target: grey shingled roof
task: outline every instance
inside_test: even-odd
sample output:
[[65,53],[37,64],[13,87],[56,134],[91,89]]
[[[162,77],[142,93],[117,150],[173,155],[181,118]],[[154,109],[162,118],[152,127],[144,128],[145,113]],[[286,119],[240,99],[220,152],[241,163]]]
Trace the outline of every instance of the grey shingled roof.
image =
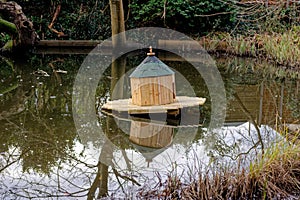
[[174,71],[173,71],[165,64],[161,61],[155,56],[149,56],[145,58],[138,67],[134,70],[130,76],[130,77],[139,78],[152,77],[165,76],[174,74]]

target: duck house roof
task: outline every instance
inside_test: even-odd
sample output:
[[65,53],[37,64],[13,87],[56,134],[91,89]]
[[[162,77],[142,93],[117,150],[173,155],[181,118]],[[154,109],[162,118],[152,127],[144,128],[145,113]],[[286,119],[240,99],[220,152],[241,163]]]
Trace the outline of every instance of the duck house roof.
[[146,57],[138,66],[132,73],[130,76],[130,78],[137,78],[154,77],[165,76],[174,74],[174,70],[173,72],[166,64],[159,60],[156,56],[147,54],[150,55]]

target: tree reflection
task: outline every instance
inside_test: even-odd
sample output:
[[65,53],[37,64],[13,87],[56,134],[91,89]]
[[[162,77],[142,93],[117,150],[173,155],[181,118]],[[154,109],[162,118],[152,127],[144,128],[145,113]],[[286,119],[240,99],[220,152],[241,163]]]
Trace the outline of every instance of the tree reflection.
[[[13,84],[17,83],[17,87],[5,93],[1,91],[0,102],[0,124],[1,128],[0,147],[1,153],[0,157],[1,199],[52,198],[86,197],[88,189],[85,184],[93,177],[95,166],[81,161],[76,153],[76,144],[78,140],[71,113],[71,94],[74,75],[72,73],[60,75],[54,72],[49,77],[37,76],[33,75],[34,68],[29,69],[25,66],[24,61],[20,61],[11,66],[13,70],[1,71],[2,88],[6,88]],[[74,63],[70,62],[67,59],[64,63],[67,70],[68,68],[67,63],[74,67]],[[1,69],[7,67],[7,62],[2,62]],[[50,58],[44,65],[53,63]]]
[[[108,195],[108,175],[109,177],[108,170],[108,165],[106,165],[103,163],[99,161],[97,167],[97,172],[93,182],[92,183],[87,195],[88,196],[87,199],[90,200],[94,199],[96,195],[96,190],[99,189],[98,196],[97,194],[97,199],[104,197]],[[103,148],[100,156],[101,158],[104,151],[107,157],[107,147],[103,146]]]
[[[52,166],[56,166],[59,159],[64,160],[67,154],[73,151],[73,143],[76,136],[75,129],[72,121],[70,108],[71,100],[70,94],[72,83],[64,82],[62,86],[60,81],[57,80],[58,74],[55,79],[50,80],[45,77],[37,77],[32,75],[32,71],[24,67],[24,61],[14,63],[14,70],[13,74],[7,74],[7,77],[18,77],[18,87],[9,93],[2,96],[0,103],[0,123],[2,128],[0,140],[1,144],[1,152],[8,152],[10,148],[14,147],[18,150],[24,171],[28,171],[32,169],[43,173],[50,174]],[[13,78],[7,78],[5,85],[10,85]],[[4,65],[7,63],[1,63]]]

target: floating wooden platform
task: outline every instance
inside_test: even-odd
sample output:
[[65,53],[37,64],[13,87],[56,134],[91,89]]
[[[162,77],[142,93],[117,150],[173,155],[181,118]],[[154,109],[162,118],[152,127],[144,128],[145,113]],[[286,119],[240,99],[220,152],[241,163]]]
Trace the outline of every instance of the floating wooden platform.
[[102,106],[102,110],[105,112],[110,112],[127,113],[131,115],[143,114],[160,113],[166,113],[170,115],[176,115],[180,114],[180,109],[182,109],[201,105],[205,104],[206,98],[194,97],[181,96],[177,96],[175,102],[170,104],[163,105],[149,106],[140,106],[134,105],[131,103],[131,99],[123,99],[111,101],[108,102]]
[[128,118],[116,115],[113,115],[113,113],[104,111],[101,112],[103,112],[107,115],[109,115],[113,117],[119,128],[121,126],[120,123],[130,123],[133,121],[145,122],[147,123],[156,124],[162,126],[174,128],[185,128],[200,127],[204,125],[202,124],[197,123],[189,124],[180,124],[180,120],[172,119],[164,119],[164,121],[160,121],[155,119],[149,119],[141,117],[135,116],[130,116],[129,114]]

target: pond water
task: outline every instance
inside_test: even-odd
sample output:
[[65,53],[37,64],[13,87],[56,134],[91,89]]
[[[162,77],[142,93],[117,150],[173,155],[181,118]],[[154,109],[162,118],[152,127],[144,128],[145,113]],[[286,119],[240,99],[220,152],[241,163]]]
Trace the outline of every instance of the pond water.
[[[263,143],[265,148],[282,137],[279,133],[283,125],[300,126],[300,82],[298,73],[280,70],[268,63],[251,59],[220,57],[215,59],[223,80],[226,92],[226,114],[224,123],[221,128],[211,130],[209,126],[211,119],[212,105],[208,88],[203,78],[190,64],[182,61],[165,61],[176,73],[176,83],[177,95],[193,95],[206,98],[204,105],[186,112],[186,120],[151,114],[149,119],[124,115],[111,116],[101,113],[101,106],[111,98],[111,88],[116,84],[122,84],[121,90],[115,93],[123,98],[130,98],[129,81],[127,76],[120,78],[121,82],[114,82],[114,72],[108,67],[98,85],[95,98],[98,133],[88,131],[90,124],[86,124],[79,129],[75,126],[72,111],[72,96],[75,77],[86,55],[36,55],[29,60],[10,60],[2,59],[0,66],[0,174],[0,199],[93,199],[107,196],[117,198],[138,198],[139,193],[155,188],[157,184],[164,182],[168,175],[180,177],[185,184],[194,179],[196,174],[209,169],[220,170],[224,167],[236,167],[241,164],[246,167],[252,158],[259,154]],[[127,58],[124,70],[127,75],[143,60],[144,55],[137,55]],[[240,159],[241,154],[248,155]],[[258,140],[260,134],[263,140]]]

